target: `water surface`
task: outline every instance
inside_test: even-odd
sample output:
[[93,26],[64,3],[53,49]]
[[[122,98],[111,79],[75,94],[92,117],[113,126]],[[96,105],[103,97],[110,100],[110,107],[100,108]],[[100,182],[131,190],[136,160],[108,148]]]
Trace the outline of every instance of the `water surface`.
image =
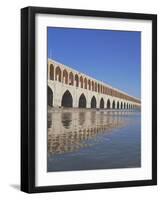
[[47,170],[48,172],[59,171],[85,170],[98,169],[130,168],[141,167],[141,137],[140,116],[140,112],[136,111],[118,111],[82,109],[48,109],[48,151]]

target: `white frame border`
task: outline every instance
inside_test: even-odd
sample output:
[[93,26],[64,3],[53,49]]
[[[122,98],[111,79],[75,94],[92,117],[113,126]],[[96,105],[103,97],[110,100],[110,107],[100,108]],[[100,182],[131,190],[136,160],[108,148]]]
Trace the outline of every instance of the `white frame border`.
[[[72,184],[92,183],[125,181],[144,180],[152,179],[152,91],[152,20],[141,20],[113,18],[91,17],[75,16],[71,16],[44,14],[36,14],[35,27],[35,51],[36,87],[35,89],[36,93],[36,112],[35,153],[35,186],[48,186]],[[47,108],[46,90],[47,76],[47,27],[49,26],[75,28],[107,29],[112,30],[141,31],[141,100],[142,104],[141,111],[142,109],[141,118],[141,154],[142,158],[141,164],[141,168],[116,169],[98,170],[59,172],[53,172],[47,173],[47,152],[46,154],[47,146],[47,134],[45,134],[47,129],[47,122],[46,118]]]

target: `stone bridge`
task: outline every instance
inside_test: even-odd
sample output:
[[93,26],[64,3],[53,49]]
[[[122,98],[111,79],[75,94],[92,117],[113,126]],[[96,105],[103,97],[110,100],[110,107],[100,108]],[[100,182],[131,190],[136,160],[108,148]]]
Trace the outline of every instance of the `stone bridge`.
[[87,108],[110,109],[129,109],[140,108],[141,104],[140,100],[132,96],[128,95],[128,94],[109,85],[84,74],[54,60],[48,59],[48,90],[47,88],[48,96],[48,105],[54,107],[64,107],[83,108]]

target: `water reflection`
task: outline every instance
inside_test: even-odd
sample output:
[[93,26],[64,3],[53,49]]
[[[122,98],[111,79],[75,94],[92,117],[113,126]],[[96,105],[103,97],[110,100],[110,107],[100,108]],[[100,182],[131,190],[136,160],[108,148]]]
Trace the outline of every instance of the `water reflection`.
[[62,112],[61,115],[61,120],[62,124],[65,128],[69,129],[72,121],[72,112]]
[[110,134],[113,129],[122,128],[133,121],[127,120],[127,115],[133,115],[133,112],[125,111],[116,112],[112,111],[107,111],[85,110],[76,110],[68,109],[66,110],[58,110],[54,111],[54,110],[48,112],[48,153],[49,155],[66,153],[78,151],[83,148],[91,146],[98,142],[99,139],[98,136],[104,134]]

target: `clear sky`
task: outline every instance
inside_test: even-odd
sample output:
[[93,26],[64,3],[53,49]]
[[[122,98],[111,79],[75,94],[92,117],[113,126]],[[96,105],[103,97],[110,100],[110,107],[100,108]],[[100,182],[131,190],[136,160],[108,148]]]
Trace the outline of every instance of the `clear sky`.
[[86,29],[66,28],[62,28],[48,27],[48,57],[75,69],[88,75],[96,79],[104,82],[112,86],[124,91],[133,96],[140,98],[141,77],[141,33],[139,32],[118,31],[106,30]]

